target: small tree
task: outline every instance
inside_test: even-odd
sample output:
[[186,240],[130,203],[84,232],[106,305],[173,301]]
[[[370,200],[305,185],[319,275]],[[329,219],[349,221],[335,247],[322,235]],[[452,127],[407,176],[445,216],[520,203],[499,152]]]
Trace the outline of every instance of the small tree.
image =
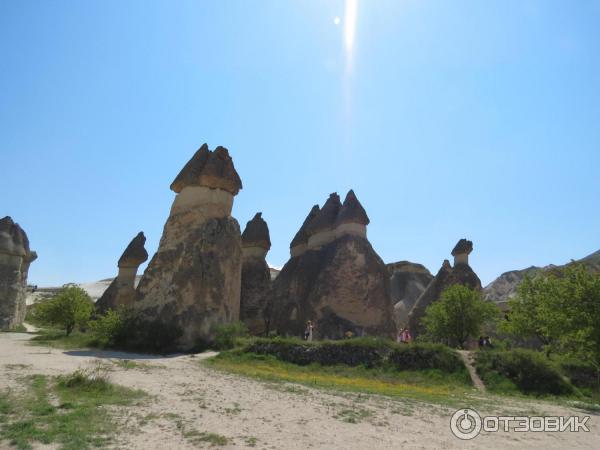
[[473,337],[479,334],[483,325],[488,322],[494,322],[498,317],[500,312],[498,306],[484,300],[478,291],[462,285],[453,285],[443,292],[439,301],[433,303],[426,310],[423,320],[428,336],[434,340],[441,341],[463,348],[469,337]]
[[65,285],[58,294],[49,300],[38,304],[35,309],[35,315],[41,322],[59,326],[65,330],[68,337],[76,326],[85,327],[89,321],[93,308],[93,302],[87,293],[82,289],[75,285]]
[[567,355],[590,363],[596,368],[598,380],[600,386],[600,274],[595,273],[579,263],[573,263],[559,270],[541,273],[532,278],[525,278],[518,288],[516,297],[510,300],[508,320],[501,324],[501,330],[523,338],[537,337],[542,343],[547,353],[554,352]]

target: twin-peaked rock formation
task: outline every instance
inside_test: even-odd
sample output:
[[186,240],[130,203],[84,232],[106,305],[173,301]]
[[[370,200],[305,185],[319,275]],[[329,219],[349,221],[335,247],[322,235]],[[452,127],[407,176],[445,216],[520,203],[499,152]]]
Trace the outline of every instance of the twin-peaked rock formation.
[[99,313],[104,313],[109,309],[115,310],[120,306],[124,306],[129,307],[133,306],[135,299],[135,279],[139,265],[140,265],[148,259],[148,254],[144,246],[146,239],[143,232],[139,232],[129,244],[120,258],[118,262],[119,271],[117,276],[98,300],[95,305],[96,309]]
[[421,320],[425,313],[426,308],[435,301],[439,300],[443,291],[450,286],[457,284],[465,285],[473,289],[481,290],[482,287],[480,279],[468,264],[468,255],[472,252],[473,248],[472,242],[462,238],[456,245],[451,253],[454,258],[454,266],[451,266],[448,260],[444,260],[443,264],[434,278],[423,293],[418,299],[410,311],[408,318],[408,327],[414,337],[425,332]]
[[211,152],[205,143],[184,167],[171,185],[171,189],[177,193],[162,235],[158,250],[150,262],[138,286],[135,308],[143,320],[159,320],[180,328],[183,334],[178,345],[184,350],[212,340],[217,326],[239,320],[240,302],[242,248],[239,224],[231,215],[234,197],[243,186],[227,149],[220,147]]
[[26,312],[26,294],[28,270],[30,265],[37,257],[36,252],[30,250],[27,235],[20,226],[7,216],[0,220],[0,330],[9,330],[23,323]]
[[321,338],[342,338],[349,332],[356,336],[368,335],[387,336],[394,335],[395,327],[392,318],[389,277],[385,264],[372,248],[366,237],[366,230],[369,220],[365,211],[352,190],[347,195],[342,205],[336,192],[330,196],[321,210],[315,204],[290,245],[291,257],[273,283],[273,325],[280,335],[301,335],[308,319],[315,325],[315,336]]
[[255,335],[264,334],[269,328],[270,311],[266,310],[271,288],[271,277],[270,270],[265,258],[271,246],[268,225],[262,218],[262,213],[258,212],[247,224],[242,236],[242,263],[240,309],[240,320],[245,323],[251,333]]

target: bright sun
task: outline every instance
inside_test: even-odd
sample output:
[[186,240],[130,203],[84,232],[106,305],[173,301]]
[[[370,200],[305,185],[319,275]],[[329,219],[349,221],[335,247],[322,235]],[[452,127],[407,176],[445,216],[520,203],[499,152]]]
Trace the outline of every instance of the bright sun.
[[334,17],[333,21],[335,25],[339,25],[341,21],[340,17],[339,16],[335,16],[337,17]]

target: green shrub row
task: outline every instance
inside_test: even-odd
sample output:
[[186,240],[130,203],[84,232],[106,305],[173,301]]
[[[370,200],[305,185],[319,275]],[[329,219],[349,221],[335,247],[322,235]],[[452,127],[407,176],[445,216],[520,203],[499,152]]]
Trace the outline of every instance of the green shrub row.
[[510,383],[519,391],[526,394],[547,395],[566,395],[574,393],[574,389],[570,382],[563,376],[555,365],[542,353],[530,350],[520,349],[505,351],[479,351],[476,355],[476,368],[485,385],[494,390],[504,390]]
[[397,344],[389,340],[370,338],[360,338],[337,341],[320,341],[311,343],[294,339],[257,339],[243,347],[243,352],[274,356],[280,360],[300,365],[306,365],[314,363],[326,366],[342,364],[349,366],[364,366],[368,368],[387,366],[392,367],[397,370],[414,370],[435,369],[447,372],[455,372],[464,370],[464,366],[459,356],[450,348],[437,344]]

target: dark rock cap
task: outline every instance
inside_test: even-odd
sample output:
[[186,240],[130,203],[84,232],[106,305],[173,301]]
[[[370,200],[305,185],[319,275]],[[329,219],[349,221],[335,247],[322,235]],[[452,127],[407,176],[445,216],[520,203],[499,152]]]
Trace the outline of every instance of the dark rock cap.
[[30,252],[29,241],[25,232],[18,224],[14,222],[10,216],[0,219],[0,253],[10,254],[17,256],[26,256],[32,253],[33,260],[36,257],[35,252]]
[[357,198],[353,190],[351,189],[346,196],[342,207],[335,222],[335,225],[346,223],[357,223],[367,226],[370,221],[366,213],[366,212]]
[[332,193],[329,197],[320,211],[307,227],[307,232],[309,236],[321,231],[324,231],[332,228],[334,224],[342,206],[338,193]]
[[307,243],[308,237],[307,233],[307,229],[309,225],[312,221],[318,214],[320,210],[319,205],[314,205],[305,219],[302,225],[299,230],[296,234],[291,242],[290,247],[291,248],[304,243]]
[[264,219],[262,217],[262,213],[258,211],[252,220],[248,221],[246,227],[241,236],[243,247],[252,247],[256,246],[269,250],[271,246],[269,231],[268,226]]
[[454,256],[462,254],[469,254],[471,253],[473,249],[473,242],[463,238],[464,239],[460,239],[454,248],[451,253],[452,256]]
[[137,267],[148,259],[148,254],[144,246],[146,239],[143,232],[139,232],[132,240],[126,248],[118,262],[118,267]]
[[227,149],[221,146],[217,147],[214,151],[210,151],[207,144],[205,142],[187,163],[174,180],[170,187],[174,192],[179,193],[184,187],[191,186],[203,186],[222,189],[236,195],[242,187],[242,183]]

